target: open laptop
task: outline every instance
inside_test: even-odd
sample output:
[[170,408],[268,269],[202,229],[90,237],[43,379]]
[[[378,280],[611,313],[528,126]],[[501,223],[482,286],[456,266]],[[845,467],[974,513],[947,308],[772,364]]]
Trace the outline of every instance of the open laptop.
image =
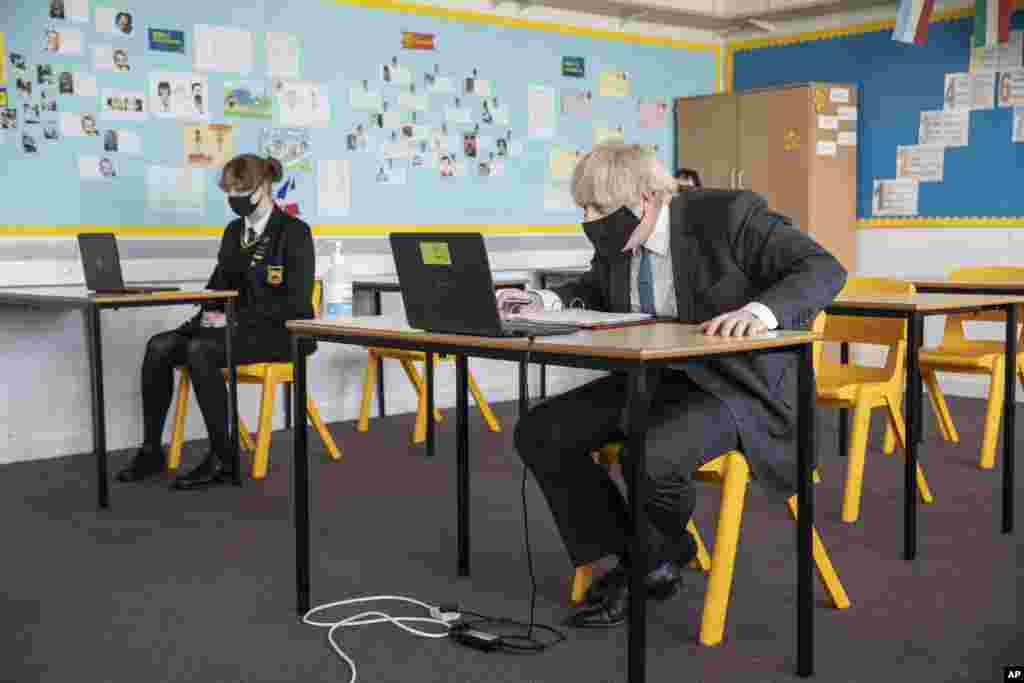
[[165,291],[178,291],[179,287],[157,286],[136,286],[126,287],[124,283],[115,236],[111,233],[89,233],[77,235],[77,237],[87,288],[98,294],[135,294]]
[[574,333],[579,329],[576,325],[560,323],[543,323],[501,320],[495,295],[493,279],[482,235],[478,233],[418,233],[393,233],[389,236],[408,322],[411,327],[432,332],[468,334],[479,336],[505,337],[542,336]]

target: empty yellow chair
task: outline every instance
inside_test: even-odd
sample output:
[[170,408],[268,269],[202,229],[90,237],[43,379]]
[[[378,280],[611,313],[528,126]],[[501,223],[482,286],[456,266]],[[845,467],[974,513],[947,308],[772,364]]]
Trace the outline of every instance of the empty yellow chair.
[[[272,429],[272,413],[277,385],[290,385],[294,380],[294,365],[290,362],[264,362],[236,366],[238,384],[257,384],[263,386],[257,436],[254,442],[243,420],[239,415],[239,437],[242,446],[253,453],[251,478],[260,479],[266,477]],[[179,465],[184,437],[190,380],[187,368],[181,367],[171,445],[168,456],[168,468],[174,471]],[[341,453],[326,427],[312,398],[307,397],[307,411],[309,419],[321,437],[330,457],[340,461]],[[321,282],[315,281],[313,291],[313,309],[316,316],[320,314]]]
[[[413,444],[422,443],[426,437],[426,408],[427,400],[426,383],[415,366],[415,362],[425,362],[425,352],[385,348],[369,348],[360,413],[356,429],[361,432],[367,431],[371,404],[377,385],[377,360],[383,358],[399,360],[404,371],[417,392],[418,399],[416,420],[413,438]],[[500,422],[483,396],[471,371],[467,373],[469,389],[488,427],[494,432],[501,432]],[[453,356],[434,354],[434,364],[443,361],[453,360]],[[434,415],[435,422],[442,422],[443,416],[435,406]]]
[[[982,441],[980,449],[979,468],[990,469],[994,466],[999,436],[999,428],[1004,406],[1005,366],[1006,347],[1004,341],[968,339],[964,323],[976,321],[1006,321],[1005,313],[998,311],[982,311],[976,313],[947,315],[942,339],[937,347],[920,352],[921,371],[943,436],[947,441],[958,442],[959,437],[938,383],[937,372],[987,375],[990,379]],[[1024,267],[970,267],[956,270],[950,276],[950,280],[971,281],[1024,281]],[[1019,345],[1016,363],[1016,374],[1024,383],[1024,351]],[[886,452],[893,450],[887,433]]]
[[[871,409],[884,408],[889,425],[894,429],[901,446],[905,448],[905,431],[900,409],[902,393],[905,385],[905,364],[907,349],[906,321],[902,319],[830,315],[823,313],[816,318],[813,329],[822,334],[825,342],[844,342],[888,346],[886,365],[881,368],[844,364],[824,357],[822,341],[814,343],[814,365],[816,377],[818,404],[829,407],[853,409],[853,423],[847,456],[847,469],[842,508],[842,521],[855,522],[858,518]],[[911,295],[915,290],[913,284],[901,280],[869,277],[850,277],[840,295]],[[919,463],[916,476],[920,499],[928,504],[934,501]]]
[[[731,451],[715,458],[701,467],[696,474],[696,480],[722,484],[722,493],[714,544],[710,558],[698,531],[691,520],[687,528],[693,534],[698,546],[698,554],[694,564],[710,575],[704,601],[699,640],[703,645],[712,646],[719,644],[723,638],[746,492],[749,479],[749,467],[745,458],[739,451]],[[850,602],[815,528],[814,530],[812,552],[819,577],[834,606],[839,609],[847,609]],[[591,583],[592,573],[591,566],[578,567],[573,580],[573,601],[578,603]],[[599,463],[612,464],[618,461],[622,443],[614,443],[603,448],[597,457]],[[786,502],[795,520],[797,514],[797,498],[794,494]]]

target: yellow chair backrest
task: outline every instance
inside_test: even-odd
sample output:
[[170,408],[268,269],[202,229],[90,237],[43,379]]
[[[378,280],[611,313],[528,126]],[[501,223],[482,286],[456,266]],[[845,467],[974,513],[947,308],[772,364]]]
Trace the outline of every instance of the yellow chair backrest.
[[[1001,282],[1015,282],[1024,281],[1024,267],[1000,266],[976,266],[960,268],[950,273],[950,279],[956,281],[984,281],[996,283]],[[952,322],[954,328],[960,331],[960,338],[964,338],[962,322],[971,321],[993,321],[1004,322],[1006,318],[1004,311],[992,310],[966,314],[951,315],[947,317],[946,328],[948,334]],[[1022,309],[1018,308],[1018,322],[1024,322],[1020,313]]]
[[314,279],[312,294],[312,305],[315,318],[319,318],[321,310],[322,290],[322,282],[318,279]]
[[[825,341],[859,343],[892,346],[898,342],[906,340],[907,336],[905,320],[901,318],[888,318],[857,316],[826,315],[823,331]],[[863,296],[880,295],[913,295],[916,290],[912,283],[902,280],[891,278],[850,276],[845,286],[838,296],[851,295]]]

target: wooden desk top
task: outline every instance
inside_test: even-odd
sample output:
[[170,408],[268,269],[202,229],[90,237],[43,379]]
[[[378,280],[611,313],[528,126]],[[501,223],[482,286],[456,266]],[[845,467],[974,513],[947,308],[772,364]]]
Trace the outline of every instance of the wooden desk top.
[[838,307],[872,310],[939,313],[972,310],[1015,303],[1024,304],[1024,296],[998,295],[978,295],[924,293],[911,295],[840,295],[825,310],[829,310]]
[[661,360],[693,358],[712,354],[738,352],[799,345],[817,340],[819,336],[809,332],[799,331],[776,331],[745,338],[708,337],[698,332],[696,326],[677,323],[657,323],[599,330],[582,330],[570,335],[537,337],[532,340],[519,337],[482,337],[467,335],[429,333],[409,327],[402,316],[361,316],[332,321],[318,320],[289,321],[285,324],[293,333],[313,335],[328,341],[334,336],[351,344],[352,337],[388,338],[480,348],[567,354],[621,360]]
[[939,277],[933,278],[908,279],[917,287],[923,289],[928,288],[962,292],[968,293],[973,291],[982,290],[989,292],[997,291],[1012,294],[1024,293],[1024,281],[988,281],[984,280],[968,281],[960,281]]
[[168,291],[139,294],[110,294],[98,295],[91,293],[85,286],[69,287],[55,287],[0,288],[0,303],[58,303],[83,306],[93,304],[104,306],[111,306],[119,304],[160,303],[189,303],[201,301],[230,299],[238,296],[238,291],[222,290],[188,290]]
[[[401,288],[397,276],[363,276],[353,280],[352,285],[354,289],[374,290],[384,292],[400,292]],[[516,287],[529,284],[531,280],[528,275],[520,273],[505,274],[499,273],[493,275],[494,287]]]

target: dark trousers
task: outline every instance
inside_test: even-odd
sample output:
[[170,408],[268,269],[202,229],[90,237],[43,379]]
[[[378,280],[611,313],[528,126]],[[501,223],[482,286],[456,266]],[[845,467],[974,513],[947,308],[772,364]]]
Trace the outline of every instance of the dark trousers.
[[[187,366],[209,436],[212,452],[228,462],[227,406],[228,398],[226,383],[221,371],[226,365],[224,328],[184,328],[155,335],[148,342],[141,372],[144,421],[144,446],[159,451],[167,414],[172,400],[175,367]],[[286,343],[269,344],[253,335],[236,335],[232,337],[233,359],[236,365],[258,362],[290,361],[290,351]]]
[[[533,474],[545,496],[574,566],[586,565],[610,554],[621,555],[627,550],[631,528],[626,501],[605,467],[593,463],[591,452],[612,441],[623,438],[621,423],[628,386],[628,375],[617,373],[585,384],[534,407],[517,425],[514,438],[518,453]],[[734,418],[724,403],[694,384],[684,372],[675,370],[652,371],[652,398],[647,425],[648,518],[650,519],[651,567],[666,559],[687,559],[695,554],[695,541],[685,528],[695,508],[695,491],[691,475],[704,463],[738,446],[739,438]]]

